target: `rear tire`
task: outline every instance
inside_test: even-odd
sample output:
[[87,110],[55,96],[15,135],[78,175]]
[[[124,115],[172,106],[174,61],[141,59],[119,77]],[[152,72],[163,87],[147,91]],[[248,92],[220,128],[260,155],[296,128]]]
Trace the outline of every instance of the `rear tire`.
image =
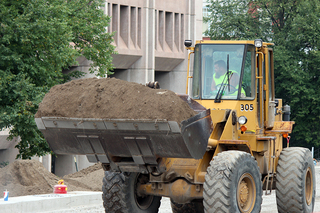
[[191,203],[181,204],[175,203],[175,202],[171,200],[171,203],[172,213],[204,213],[203,201],[192,201]]
[[239,151],[225,151],[214,157],[209,166],[205,178],[203,198],[204,208],[206,213],[219,212],[229,213],[250,212],[260,212],[262,201],[262,186],[260,170],[253,156],[247,153]]
[[103,193],[102,195],[105,212],[110,213],[154,213],[158,212],[160,204],[161,197],[155,196],[139,196],[136,192],[137,183],[145,183],[148,177],[137,173],[122,173],[106,171],[105,176],[103,180]]
[[276,185],[276,198],[277,202],[278,212],[283,213],[291,212],[290,213],[300,212],[309,213],[313,212],[314,208],[316,190],[315,171],[314,165],[310,150],[305,148],[296,147],[284,148],[280,155],[277,168]]

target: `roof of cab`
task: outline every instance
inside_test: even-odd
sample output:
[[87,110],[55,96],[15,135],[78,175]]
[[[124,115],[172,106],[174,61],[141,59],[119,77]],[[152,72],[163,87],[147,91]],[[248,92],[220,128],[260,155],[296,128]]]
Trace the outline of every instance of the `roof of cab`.
[[[195,44],[250,44],[254,45],[254,40],[197,40]],[[263,46],[271,45],[275,45],[272,43],[263,42]]]

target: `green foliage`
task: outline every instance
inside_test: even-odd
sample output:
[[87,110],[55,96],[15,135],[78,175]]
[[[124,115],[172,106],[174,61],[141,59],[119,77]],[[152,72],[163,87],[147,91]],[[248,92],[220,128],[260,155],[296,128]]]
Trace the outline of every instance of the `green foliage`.
[[103,77],[111,73],[113,67],[111,62],[115,47],[111,45],[112,41],[112,34],[105,32],[111,17],[106,17],[100,7],[104,5],[104,0],[74,0],[70,1],[58,0],[43,1],[39,0],[20,0],[16,1],[2,0],[0,4],[0,128],[10,128],[9,140],[15,137],[20,137],[21,141],[16,147],[20,150],[18,157],[25,159],[36,155],[41,156],[51,151],[35,124],[34,116],[45,93],[53,86],[82,75],[82,72],[76,71],[66,74],[63,71],[77,64],[77,58],[82,55],[93,62],[89,71]]
[[209,30],[205,33],[213,39],[239,39],[245,40],[261,38],[265,41],[275,42],[274,50],[276,97],[283,99],[285,104],[291,105],[291,119],[296,122],[292,135],[291,144],[308,147],[320,145],[320,99],[319,74],[320,54],[319,50],[320,44],[320,0],[308,0],[302,1],[290,0],[286,1],[270,0],[259,0],[255,1],[243,0],[208,0],[211,14],[206,20],[209,24]]

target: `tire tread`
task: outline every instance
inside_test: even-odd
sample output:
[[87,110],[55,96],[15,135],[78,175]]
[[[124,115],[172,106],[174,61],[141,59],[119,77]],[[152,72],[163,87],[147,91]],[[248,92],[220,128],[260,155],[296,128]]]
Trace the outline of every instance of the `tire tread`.
[[307,166],[306,162],[311,158],[310,152],[308,149],[299,147],[292,147],[283,149],[280,155],[277,167],[276,186],[276,198],[277,202],[278,212],[282,213],[291,212],[307,212],[304,208],[303,191],[304,189],[303,176],[306,165]]
[[[257,162],[255,161],[254,157],[247,153],[238,151],[226,151],[216,155],[210,163],[210,165],[207,170],[207,173],[205,177],[204,190],[203,197],[204,195],[204,207],[206,212],[232,212],[232,208],[230,199],[231,195],[230,189],[232,184],[231,176],[235,175],[236,169],[239,163],[240,162],[247,158],[251,158],[255,163],[256,167],[258,168]],[[259,173],[260,181],[261,179],[261,174]],[[262,192],[262,187],[260,183],[261,189]]]
[[102,190],[103,192],[102,196],[104,208],[105,208],[106,212],[122,213],[126,213],[130,211],[129,210],[127,206],[125,201],[127,196],[127,193],[122,190],[122,189],[127,187],[127,183],[126,179],[128,178],[125,174],[121,173],[111,172],[106,171],[105,173],[105,177],[103,179],[103,186]]

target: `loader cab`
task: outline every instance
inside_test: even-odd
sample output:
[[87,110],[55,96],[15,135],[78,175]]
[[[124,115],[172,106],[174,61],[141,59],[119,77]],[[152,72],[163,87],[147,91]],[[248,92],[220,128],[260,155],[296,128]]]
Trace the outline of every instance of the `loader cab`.
[[209,100],[213,100],[217,103],[219,103],[223,100],[250,100],[254,99],[255,95],[254,91],[255,87],[254,74],[254,65],[255,61],[254,59],[255,49],[253,45],[237,44],[197,44],[195,48],[195,55],[193,79],[192,96],[194,99]]
[[248,129],[254,131],[272,128],[275,120],[275,97],[274,89],[273,50],[267,46],[273,44],[262,42],[262,40],[248,41],[208,41],[197,41],[194,47],[186,47],[193,50],[194,55],[192,79],[192,90],[188,92],[190,96],[206,108],[215,109],[234,109],[238,111],[238,116],[244,116],[251,121],[248,125]]

